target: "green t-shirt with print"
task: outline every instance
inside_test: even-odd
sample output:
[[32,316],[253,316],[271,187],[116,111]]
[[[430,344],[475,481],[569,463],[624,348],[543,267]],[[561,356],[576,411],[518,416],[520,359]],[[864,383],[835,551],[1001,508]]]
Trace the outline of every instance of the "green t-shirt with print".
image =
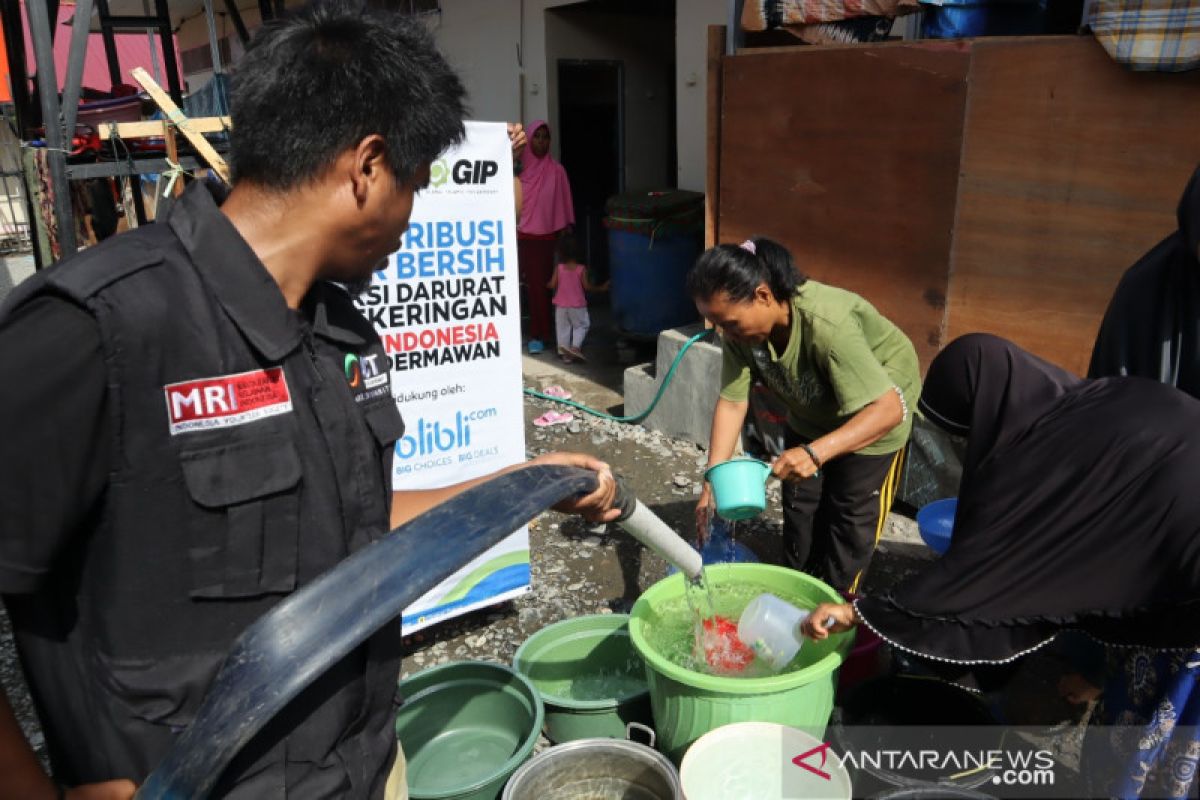
[[754,346],[723,340],[722,398],[738,402],[747,400],[753,376],[763,383],[788,406],[788,424],[798,433],[813,440],[838,428],[862,409],[888,392],[899,389],[906,408],[903,422],[874,443],[857,452],[868,456],[895,452],[907,443],[920,390],[919,362],[914,347],[906,335],[865,300],[851,292],[809,280],[799,288],[793,298],[789,340],[783,354],[777,354],[770,342]]

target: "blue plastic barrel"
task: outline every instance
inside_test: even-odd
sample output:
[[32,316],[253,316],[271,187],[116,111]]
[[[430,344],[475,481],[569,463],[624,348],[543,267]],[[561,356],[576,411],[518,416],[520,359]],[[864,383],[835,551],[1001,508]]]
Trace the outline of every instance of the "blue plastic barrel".
[[686,276],[702,250],[701,234],[680,233],[653,236],[618,229],[608,228],[612,309],[617,328],[625,333],[653,337],[662,331],[691,323],[698,319],[698,313],[692,300],[685,291]]

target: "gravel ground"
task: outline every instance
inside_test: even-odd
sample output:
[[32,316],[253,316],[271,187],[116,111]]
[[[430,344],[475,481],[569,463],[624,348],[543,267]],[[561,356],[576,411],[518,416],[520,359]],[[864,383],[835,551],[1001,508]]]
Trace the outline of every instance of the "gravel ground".
[[[538,629],[563,619],[584,614],[627,612],[642,591],[667,574],[667,564],[617,528],[591,527],[579,518],[546,511],[529,526],[533,590],[510,602],[446,622],[407,638],[401,676],[453,660],[476,659],[509,663],[520,644]],[[689,532],[696,497],[700,492],[705,453],[694,445],[631,426],[585,416],[569,424],[540,430],[531,421],[552,405],[527,398],[525,413],[529,456],[560,449],[587,452],[603,458],[626,479],[638,497],[675,530]],[[864,592],[878,592],[908,575],[933,556],[921,543],[912,520],[892,514],[876,557],[864,581]],[[40,753],[43,740],[22,678],[7,617],[0,612],[0,679],[26,732]],[[766,561],[781,561],[779,491],[775,483],[769,484],[769,511],[758,519],[741,523],[736,535]],[[1047,696],[1062,669],[1043,659],[1031,672],[1022,702],[1049,717]]]
[[43,762],[47,763],[43,737],[32,702],[27,689],[16,650],[10,623],[2,604],[0,604],[0,681],[16,716],[26,736]]

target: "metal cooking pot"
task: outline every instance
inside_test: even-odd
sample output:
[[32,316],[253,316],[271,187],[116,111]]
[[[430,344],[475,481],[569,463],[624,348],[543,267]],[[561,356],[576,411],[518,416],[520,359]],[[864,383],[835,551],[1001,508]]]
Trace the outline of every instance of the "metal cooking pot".
[[[512,776],[503,793],[502,800],[570,800],[581,797],[620,797],[629,800],[681,800],[682,792],[677,770],[667,758],[653,749],[655,735],[652,729],[638,723],[628,723],[625,740],[601,738],[580,739],[550,748],[525,764]],[[649,746],[630,740],[634,729],[648,734]]]

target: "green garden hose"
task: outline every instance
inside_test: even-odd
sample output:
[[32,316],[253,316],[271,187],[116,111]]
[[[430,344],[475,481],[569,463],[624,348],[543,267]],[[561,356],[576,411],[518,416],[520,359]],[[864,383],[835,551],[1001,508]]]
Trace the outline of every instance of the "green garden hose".
[[674,376],[684,355],[693,344],[712,333],[712,329],[706,329],[688,339],[677,354],[649,406],[639,414],[628,416],[617,417],[589,407],[575,401],[551,396],[529,388],[524,388],[524,393],[531,396],[564,404],[601,418],[621,423],[633,424],[642,421],[654,410]]

